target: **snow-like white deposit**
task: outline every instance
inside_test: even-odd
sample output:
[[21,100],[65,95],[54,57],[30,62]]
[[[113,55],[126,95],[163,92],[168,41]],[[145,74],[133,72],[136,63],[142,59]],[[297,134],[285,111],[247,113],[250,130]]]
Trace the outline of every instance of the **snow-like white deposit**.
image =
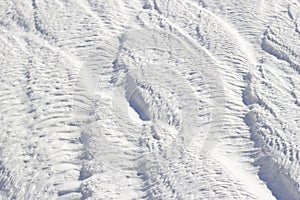
[[213,0],[47,0],[1,0],[0,5],[0,89],[0,200],[50,200],[59,199],[70,200],[183,199],[223,199],[300,200],[300,11],[299,0],[256,0],[252,1],[238,0],[217,1]]

